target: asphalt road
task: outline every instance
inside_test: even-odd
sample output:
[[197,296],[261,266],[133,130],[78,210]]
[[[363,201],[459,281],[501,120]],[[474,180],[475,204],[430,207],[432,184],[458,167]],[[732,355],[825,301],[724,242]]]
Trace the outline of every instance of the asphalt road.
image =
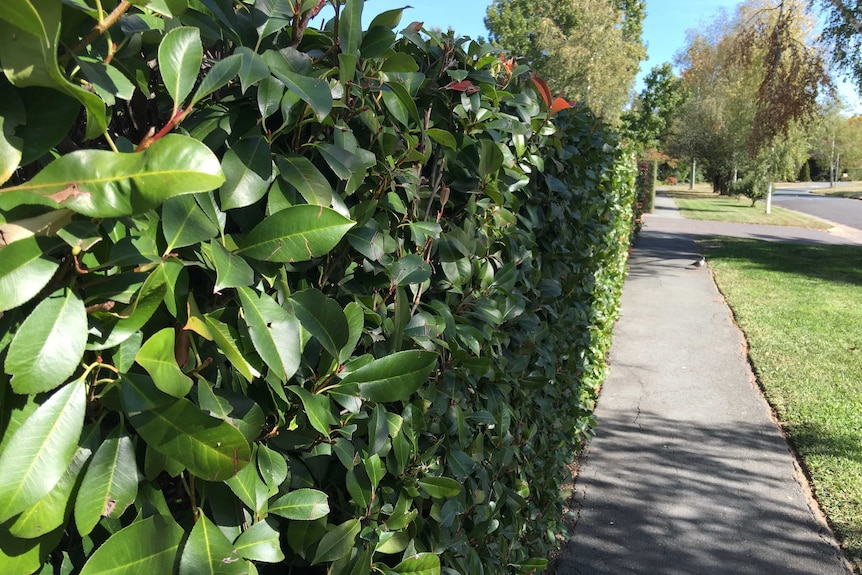
[[792,187],[777,187],[773,196],[773,203],[779,206],[822,218],[842,225],[862,230],[862,200],[817,195],[809,193],[809,188],[828,187],[828,183],[812,183],[803,189],[802,184],[796,184]]

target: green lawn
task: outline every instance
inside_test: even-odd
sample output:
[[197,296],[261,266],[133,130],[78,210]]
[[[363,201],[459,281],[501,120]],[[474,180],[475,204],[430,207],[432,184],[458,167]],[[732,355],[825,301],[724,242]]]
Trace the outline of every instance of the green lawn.
[[672,197],[681,211],[683,216],[690,219],[724,221],[742,223],[774,225],[818,229],[829,229],[829,225],[821,220],[793,211],[773,206],[770,215],[765,214],[765,200],[758,201],[753,207],[749,198],[720,196],[712,192],[711,186],[707,184],[699,184],[692,190],[688,190],[686,186],[664,187],[658,188]]
[[707,256],[716,278],[750,343],[750,355],[759,380],[782,425],[797,450],[810,477],[817,499],[858,568],[862,569],[862,248],[850,246],[813,246],[772,243],[738,239],[723,239],[707,241]]

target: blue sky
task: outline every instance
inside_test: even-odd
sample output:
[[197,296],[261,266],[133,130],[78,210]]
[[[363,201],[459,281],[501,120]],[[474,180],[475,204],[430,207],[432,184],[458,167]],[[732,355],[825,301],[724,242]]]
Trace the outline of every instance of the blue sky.
[[[697,29],[708,24],[722,8],[732,12],[740,0],[647,0],[647,15],[644,22],[644,39],[648,49],[648,60],[642,63],[636,89],[642,89],[641,79],[653,66],[673,60],[674,56],[684,45],[687,29]],[[389,9],[411,7],[405,10],[402,22],[405,25],[413,21],[423,21],[426,26],[447,29],[451,27],[459,34],[472,37],[487,36],[483,20],[490,0],[366,0],[363,11],[365,25],[376,15]],[[846,99],[853,98],[857,114],[862,112],[862,106],[852,88],[845,86],[839,90]]]

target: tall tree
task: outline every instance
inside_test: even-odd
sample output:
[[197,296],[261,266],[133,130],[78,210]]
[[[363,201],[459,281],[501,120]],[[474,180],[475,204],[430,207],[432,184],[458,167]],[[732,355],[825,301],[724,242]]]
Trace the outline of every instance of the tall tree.
[[618,118],[629,97],[640,63],[647,55],[641,39],[642,23],[645,13],[645,0],[494,0],[488,9],[485,21],[492,41],[514,55],[525,58],[549,84],[552,90],[572,99],[584,100],[596,111],[613,120]]
[[817,0],[825,19],[822,37],[829,47],[832,61],[850,77],[855,84],[857,92],[862,93],[862,2],[842,0]]
[[623,115],[623,122],[629,134],[643,149],[656,148],[664,148],[668,138],[673,119],[688,96],[688,89],[680,77],[676,76],[669,62],[653,67],[644,79],[644,86],[634,107]]
[[712,150],[701,148],[691,152],[713,169],[713,182],[719,191],[725,191],[737,167],[761,170],[765,162],[771,174],[788,158],[798,157],[799,138],[795,128],[808,124],[815,116],[818,96],[830,86],[822,49],[813,38],[814,20],[803,0],[749,0],[739,6],[733,19],[723,18],[709,36],[694,34],[680,60],[683,78],[689,86],[696,101],[682,118],[706,120],[700,124],[677,125],[677,140],[681,130],[701,130],[713,136]]

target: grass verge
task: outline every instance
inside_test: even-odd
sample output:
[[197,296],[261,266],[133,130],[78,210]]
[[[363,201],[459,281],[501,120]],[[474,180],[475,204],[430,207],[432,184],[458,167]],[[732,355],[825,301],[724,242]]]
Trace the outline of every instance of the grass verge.
[[753,207],[749,199],[741,197],[720,196],[712,192],[711,184],[698,184],[693,191],[684,187],[662,187],[658,189],[671,196],[675,201],[683,216],[690,219],[721,221],[741,223],[773,225],[825,230],[831,226],[821,220],[773,205],[771,214],[765,214],[765,201],[760,201]]
[[825,188],[814,190],[812,193],[820,195],[842,197],[854,199],[862,199],[862,184],[853,184],[848,186],[843,186],[836,188]]
[[862,376],[862,248],[851,246],[818,246],[762,242],[740,239],[720,239],[707,242],[707,256],[717,281],[749,342],[751,359],[761,385],[809,475],[816,497],[857,569],[862,569]]

